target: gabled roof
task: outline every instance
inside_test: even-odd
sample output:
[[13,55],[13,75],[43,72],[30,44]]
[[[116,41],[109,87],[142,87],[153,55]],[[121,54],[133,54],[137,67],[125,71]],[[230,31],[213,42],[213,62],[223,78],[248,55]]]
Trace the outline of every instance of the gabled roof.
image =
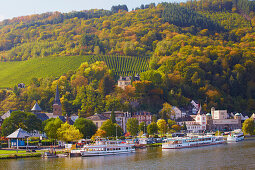
[[5,138],[26,138],[31,136],[29,133],[24,130],[20,128],[18,129],[14,132]]
[[50,118],[44,113],[34,113],[37,117],[38,118],[42,121],[44,121]]
[[132,77],[130,76],[128,76],[124,77],[120,76],[119,81],[131,81]]
[[88,117],[85,119],[89,119],[93,121],[97,121],[108,120],[109,118],[100,114],[95,114],[95,115]]
[[38,104],[37,102],[36,102],[32,109],[30,110],[34,112],[37,111],[42,111],[42,110]]
[[0,117],[3,119],[3,120],[9,117],[10,117],[12,112],[17,111],[15,110],[8,110],[5,114]]

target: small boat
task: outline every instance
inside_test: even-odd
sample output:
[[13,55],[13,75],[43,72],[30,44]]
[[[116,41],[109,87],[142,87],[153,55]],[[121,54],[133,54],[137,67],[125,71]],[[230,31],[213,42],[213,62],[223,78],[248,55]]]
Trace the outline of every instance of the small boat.
[[235,130],[231,132],[230,133],[227,138],[227,142],[238,142],[244,140],[244,135],[242,131],[240,130],[242,129],[237,129],[239,130]]
[[118,154],[127,153],[135,152],[134,145],[135,144],[119,143],[115,141],[99,141],[101,142],[94,144],[96,145],[86,145],[84,146],[82,151],[80,152],[82,157],[97,156],[114,155]]
[[190,137],[178,137],[165,139],[162,144],[162,149],[176,149],[185,148],[196,147],[212,145],[221,144],[225,143],[224,138],[221,136],[192,136]]
[[44,158],[57,158],[58,157],[55,153],[45,152],[42,154],[43,159]]

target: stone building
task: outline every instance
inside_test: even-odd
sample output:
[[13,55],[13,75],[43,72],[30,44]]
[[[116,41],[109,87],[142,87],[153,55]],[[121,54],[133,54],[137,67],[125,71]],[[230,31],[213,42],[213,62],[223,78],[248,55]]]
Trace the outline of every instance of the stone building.
[[123,88],[121,89],[125,89],[126,86],[131,85],[132,76],[131,78],[131,76],[123,77],[121,75],[118,81],[118,87]]
[[137,112],[133,113],[132,118],[136,118],[138,121],[140,125],[141,122],[145,122],[146,125],[148,125],[152,122],[152,118],[153,114],[149,112],[143,111],[139,111],[141,112]]
[[211,109],[211,113],[207,113],[206,116],[206,122],[207,130],[215,130],[213,131],[220,130],[224,130],[228,131],[231,130],[240,129],[242,128],[241,121],[241,115],[238,113],[234,115],[234,118],[230,118],[227,112],[227,110],[215,110],[215,109],[213,106]]
[[87,119],[92,120],[95,125],[96,123],[96,125],[99,129],[105,121],[109,119],[109,118],[101,114],[99,114],[95,113],[95,114],[86,118]]
[[196,133],[198,132],[202,132],[206,130],[206,116],[207,115],[198,113],[195,117],[194,115],[194,120],[192,121],[185,121],[185,122],[187,129],[188,132]]

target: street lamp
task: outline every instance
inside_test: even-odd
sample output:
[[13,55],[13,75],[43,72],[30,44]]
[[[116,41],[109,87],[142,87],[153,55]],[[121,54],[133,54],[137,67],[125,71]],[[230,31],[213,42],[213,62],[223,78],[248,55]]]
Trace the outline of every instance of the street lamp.
[[144,122],[144,135],[145,133],[145,128],[146,124]]
[[116,141],[117,139],[117,122],[116,124]]

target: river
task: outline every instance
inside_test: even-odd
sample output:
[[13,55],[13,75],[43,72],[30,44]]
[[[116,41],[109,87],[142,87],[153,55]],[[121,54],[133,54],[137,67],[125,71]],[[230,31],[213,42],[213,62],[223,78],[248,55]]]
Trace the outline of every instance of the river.
[[247,140],[239,143],[231,143],[219,145],[175,150],[162,150],[161,147],[157,147],[144,149],[138,149],[136,153],[123,154],[111,156],[91,157],[62,158],[54,158],[50,159],[34,158],[0,160],[0,169],[15,169],[13,170],[24,169],[38,170],[45,169],[197,169],[255,169],[255,140]]

